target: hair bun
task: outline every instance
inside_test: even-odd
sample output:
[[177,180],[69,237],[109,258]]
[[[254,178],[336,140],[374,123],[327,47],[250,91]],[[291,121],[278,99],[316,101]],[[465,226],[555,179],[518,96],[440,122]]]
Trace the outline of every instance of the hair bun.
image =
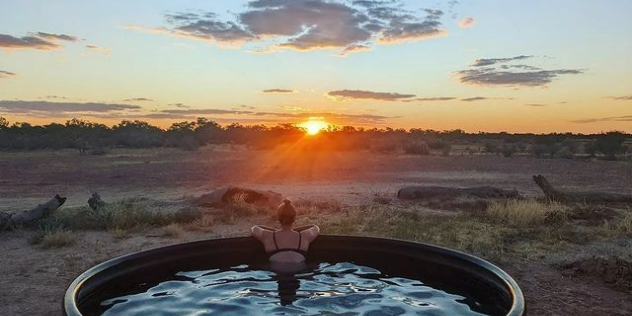
[[287,198],[283,200],[283,203],[287,206],[291,205],[292,202],[288,199]]

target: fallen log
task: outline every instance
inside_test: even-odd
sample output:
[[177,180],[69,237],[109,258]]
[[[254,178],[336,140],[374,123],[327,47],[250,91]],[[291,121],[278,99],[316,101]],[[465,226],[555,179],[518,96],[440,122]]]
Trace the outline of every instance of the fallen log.
[[250,189],[234,186],[229,186],[214,191],[196,198],[191,199],[186,202],[198,206],[214,206],[218,207],[226,204],[240,200],[248,204],[256,204],[267,205],[275,207],[282,203],[283,197],[280,193],[269,191]]
[[64,204],[66,200],[66,197],[62,197],[56,194],[52,199],[45,203],[39,205],[33,209],[26,211],[14,213],[0,213],[0,230],[4,230],[13,228],[17,226],[28,224],[47,216]]
[[543,175],[534,175],[533,179],[537,185],[541,188],[547,198],[550,200],[568,203],[569,202],[601,203],[632,203],[632,195],[593,191],[579,192],[567,192],[561,191],[553,187]]
[[459,187],[427,186],[411,186],[402,188],[398,192],[397,196],[399,199],[410,200],[422,199],[445,198],[468,197],[487,198],[521,198],[517,190],[507,190],[489,186],[467,187],[463,188]]

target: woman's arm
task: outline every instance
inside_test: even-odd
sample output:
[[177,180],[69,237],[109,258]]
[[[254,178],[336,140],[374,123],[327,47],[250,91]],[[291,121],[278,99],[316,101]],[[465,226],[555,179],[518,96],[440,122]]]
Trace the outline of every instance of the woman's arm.
[[294,229],[298,231],[302,234],[302,235],[306,237],[310,242],[314,240],[319,234],[320,233],[320,229],[318,226],[314,225],[307,225],[309,226],[305,226]]
[[272,232],[275,231],[273,228],[268,227],[259,225],[256,225],[251,228],[251,232],[252,236],[256,238],[261,241],[263,241],[263,236],[266,231]]

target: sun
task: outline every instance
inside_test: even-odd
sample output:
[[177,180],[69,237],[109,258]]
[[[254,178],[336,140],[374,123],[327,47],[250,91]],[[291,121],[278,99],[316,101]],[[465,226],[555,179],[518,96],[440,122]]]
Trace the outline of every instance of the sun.
[[328,125],[325,121],[318,119],[309,119],[309,120],[298,125],[301,127],[305,129],[307,134],[310,135],[315,135],[319,133],[322,130],[328,127],[329,123]]

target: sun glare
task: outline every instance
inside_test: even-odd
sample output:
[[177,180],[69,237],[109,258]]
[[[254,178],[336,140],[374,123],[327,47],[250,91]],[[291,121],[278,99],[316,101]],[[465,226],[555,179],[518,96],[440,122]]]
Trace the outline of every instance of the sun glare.
[[324,129],[329,125],[325,122],[321,120],[309,120],[305,122],[300,124],[299,126],[304,128],[305,129],[307,134],[310,135],[315,135],[319,133],[319,132]]

